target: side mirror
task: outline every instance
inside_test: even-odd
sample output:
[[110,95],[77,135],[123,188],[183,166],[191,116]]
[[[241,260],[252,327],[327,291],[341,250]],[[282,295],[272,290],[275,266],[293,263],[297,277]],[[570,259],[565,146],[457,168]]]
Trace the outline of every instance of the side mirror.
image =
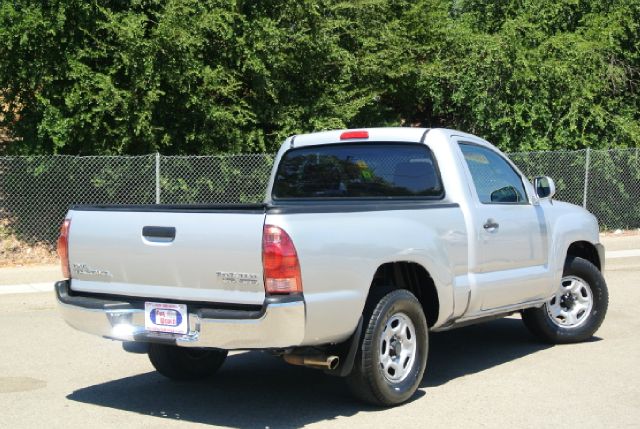
[[512,186],[507,186],[502,188],[501,188],[494,191],[490,194],[490,198],[491,202],[506,203],[516,203],[520,200],[516,189]]
[[553,179],[547,176],[539,176],[534,178],[534,186],[536,194],[540,199],[552,199],[556,192],[556,188]]

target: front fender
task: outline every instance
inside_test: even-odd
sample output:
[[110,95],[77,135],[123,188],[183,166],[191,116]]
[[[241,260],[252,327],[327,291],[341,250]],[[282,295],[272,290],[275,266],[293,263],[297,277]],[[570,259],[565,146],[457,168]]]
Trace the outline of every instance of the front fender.
[[[550,234],[549,267],[552,274],[553,283],[549,288],[549,295],[553,294],[557,288],[561,279],[569,247],[574,243],[580,241],[585,241],[592,244],[598,248],[599,242],[599,229],[597,219],[590,213],[580,207],[571,204],[560,202],[554,202],[550,210],[545,212],[550,213]],[[601,257],[604,258],[604,251]]]

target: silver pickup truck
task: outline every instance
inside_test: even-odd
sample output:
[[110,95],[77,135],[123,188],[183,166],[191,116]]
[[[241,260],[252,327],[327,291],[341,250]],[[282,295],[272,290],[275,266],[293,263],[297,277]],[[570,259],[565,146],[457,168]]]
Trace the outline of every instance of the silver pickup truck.
[[230,350],[263,349],[290,363],[309,366],[343,377],[357,398],[383,407],[403,403],[415,393],[426,369],[429,334],[520,312],[527,328],[542,340],[554,343],[578,342],[590,338],[601,325],[608,306],[608,291],[603,277],[604,249],[599,242],[597,219],[580,207],[552,200],[556,188],[550,177],[536,177],[532,185],[506,156],[482,138],[448,129],[381,128],[332,131],[293,136],[285,141],[277,155],[263,205],[204,205],[72,206],[62,226],[58,246],[65,280],[56,283],[56,294],[63,317],[73,328],[123,342],[125,350],[147,353],[155,369],[171,379],[196,379],[214,375]]

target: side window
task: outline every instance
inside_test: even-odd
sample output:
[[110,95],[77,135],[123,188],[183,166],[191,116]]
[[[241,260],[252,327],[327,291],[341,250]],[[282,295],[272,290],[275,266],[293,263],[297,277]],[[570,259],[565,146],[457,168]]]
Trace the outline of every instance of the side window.
[[526,193],[521,178],[506,160],[494,151],[477,145],[461,143],[459,145],[469,169],[479,198],[481,203],[486,204],[514,203],[519,204],[527,203]]

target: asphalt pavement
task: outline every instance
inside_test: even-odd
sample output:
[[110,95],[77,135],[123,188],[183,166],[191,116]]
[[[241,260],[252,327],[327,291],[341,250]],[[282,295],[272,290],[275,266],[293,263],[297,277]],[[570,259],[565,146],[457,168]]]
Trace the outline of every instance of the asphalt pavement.
[[427,371],[420,390],[410,403],[391,409],[376,409],[353,400],[341,379],[325,376],[321,371],[291,366],[267,354],[257,352],[239,353],[230,356],[215,378],[198,383],[175,383],[157,375],[144,355],[125,354],[118,343],[81,333],[65,325],[57,311],[52,293],[0,294],[0,337],[3,341],[0,363],[0,428],[39,428],[188,427],[211,426],[238,428],[261,428],[338,427],[359,428],[554,427],[571,428],[640,427],[640,256],[620,256],[607,261],[606,277],[610,290],[610,305],[606,321],[592,341],[574,345],[550,346],[536,342],[516,316],[431,336]]

